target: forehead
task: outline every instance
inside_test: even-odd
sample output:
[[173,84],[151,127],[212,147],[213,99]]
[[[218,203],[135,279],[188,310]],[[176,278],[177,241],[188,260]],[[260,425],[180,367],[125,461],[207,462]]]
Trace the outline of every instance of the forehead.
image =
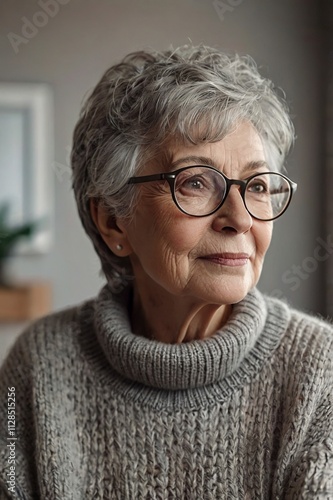
[[265,162],[266,158],[263,144],[260,136],[252,124],[247,122],[243,122],[236,127],[233,131],[229,133],[222,139],[213,143],[185,144],[170,143],[168,148],[169,166],[170,170],[191,164],[208,164],[222,170],[225,166],[242,168],[250,164],[252,165]]

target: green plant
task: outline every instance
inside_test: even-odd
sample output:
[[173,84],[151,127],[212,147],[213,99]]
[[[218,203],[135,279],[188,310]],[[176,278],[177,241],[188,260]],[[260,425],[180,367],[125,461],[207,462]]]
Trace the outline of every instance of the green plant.
[[11,254],[14,248],[19,240],[24,237],[31,237],[36,228],[37,224],[33,222],[23,224],[19,226],[13,227],[9,226],[8,222],[8,218],[10,207],[10,203],[3,203],[0,207],[0,283],[3,284],[5,283],[4,272],[4,262],[7,257]]

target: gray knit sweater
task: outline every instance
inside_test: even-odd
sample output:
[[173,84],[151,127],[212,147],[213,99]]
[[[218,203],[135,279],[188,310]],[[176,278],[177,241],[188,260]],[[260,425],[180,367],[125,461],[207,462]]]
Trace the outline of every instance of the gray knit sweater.
[[[149,499],[201,500],[210,499],[333,499],[333,447],[332,356],[333,328],[328,323],[296,312],[280,301],[264,297],[255,289],[236,306],[227,324],[211,338],[173,346],[133,335],[130,328],[126,295],[114,296],[105,286],[97,298],[37,321],[18,340],[1,371],[0,378],[1,423],[0,436],[0,498],[41,499],[113,499],[126,500]],[[15,394],[15,441],[7,424],[8,391]],[[15,454],[14,474],[8,462]]]

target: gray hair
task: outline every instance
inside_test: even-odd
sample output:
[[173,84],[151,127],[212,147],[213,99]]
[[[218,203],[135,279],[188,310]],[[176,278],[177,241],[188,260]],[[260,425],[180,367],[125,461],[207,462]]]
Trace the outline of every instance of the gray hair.
[[136,175],[147,161],[162,155],[172,139],[182,143],[214,142],[221,139],[243,119],[251,122],[262,139],[271,170],[281,170],[294,139],[294,130],[283,95],[275,89],[271,81],[260,76],[255,63],[249,56],[227,55],[204,45],[198,47],[184,46],[173,51],[155,52],[138,52],[127,55],[119,64],[110,67],[104,74],[85,103],[74,131],[72,153],[73,187],[80,217],[86,232],[91,239],[102,264],[102,269],[112,289],[118,292],[127,282],[131,273],[130,259],[117,257],[103,241],[92,219],[90,211],[90,199],[95,199],[106,208],[111,217],[130,217],[137,201],[135,187],[127,184],[130,177]]

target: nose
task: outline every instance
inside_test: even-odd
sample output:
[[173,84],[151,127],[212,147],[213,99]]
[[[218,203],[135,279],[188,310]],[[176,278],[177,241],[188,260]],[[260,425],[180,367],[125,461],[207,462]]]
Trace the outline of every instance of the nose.
[[213,223],[213,229],[219,232],[226,230],[233,231],[237,233],[244,233],[251,229],[254,220],[247,210],[240,192],[240,187],[236,185],[232,185],[224,202],[220,209],[214,214],[215,216]]

